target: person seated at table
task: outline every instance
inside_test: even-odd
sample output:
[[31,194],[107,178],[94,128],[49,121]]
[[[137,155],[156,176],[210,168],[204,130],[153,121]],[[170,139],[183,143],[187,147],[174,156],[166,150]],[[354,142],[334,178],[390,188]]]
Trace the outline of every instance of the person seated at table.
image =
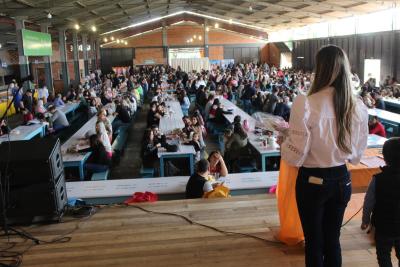
[[124,106],[120,100],[117,99],[114,101],[116,105],[116,119],[121,121],[123,123],[130,123],[131,119],[128,109]]
[[165,102],[161,102],[158,106],[157,104],[157,112],[162,118],[165,114]]
[[100,121],[97,121],[96,124],[96,133],[99,138],[99,139],[105,148],[106,152],[107,152],[107,156],[111,159],[113,154],[113,150],[111,144],[110,137],[109,139],[108,133],[105,126],[104,122]]
[[63,100],[62,101],[62,96],[61,94],[57,94],[53,101],[52,105],[54,105],[56,107],[64,106],[65,104]]
[[74,90],[73,85],[71,85],[69,90],[65,98],[66,100],[66,101],[70,102],[74,101],[77,97],[77,95],[75,89]]
[[247,134],[240,123],[235,123],[234,126],[232,135],[230,136],[225,144],[225,154],[224,156],[229,166],[232,166],[233,161],[237,160],[238,159],[245,154],[243,150],[247,147],[248,141],[248,136]]
[[199,134],[193,131],[191,140],[188,142],[184,144],[186,145],[190,145],[194,148],[196,153],[195,160],[196,162],[200,160],[202,157],[203,152],[204,150],[204,146],[201,144]]
[[11,131],[10,130],[5,120],[4,119],[0,121],[0,136],[7,134]]
[[52,126],[49,132],[56,133],[65,128],[69,126],[69,123],[65,113],[58,109],[53,105],[48,106],[48,110],[51,114],[50,121]]
[[37,114],[41,113],[42,114],[46,113],[47,110],[46,109],[44,106],[44,103],[42,99],[39,99],[37,102],[35,109],[35,113]]
[[158,154],[158,148],[162,147],[161,146],[161,143],[156,143],[153,131],[150,129],[146,129],[144,133],[142,144],[141,154],[142,162],[143,167],[148,168],[153,168],[157,169],[159,165]]
[[224,110],[222,106],[222,102],[221,104],[219,101],[216,112],[215,113],[215,117],[212,121],[215,125],[216,123],[217,128],[223,127],[227,126],[227,122],[224,116],[224,114],[232,114],[231,112],[225,111]]
[[46,85],[42,86],[44,87],[38,89],[38,98],[39,100],[43,100],[43,103],[47,103],[47,100],[49,96],[49,93]]
[[152,125],[151,129],[153,133],[154,139],[154,143],[157,144],[161,144],[161,146],[164,146],[166,142],[166,138],[165,134],[162,133],[159,129],[158,125]]
[[187,96],[186,91],[183,90],[179,96],[178,95],[178,99],[180,103],[182,111],[184,115],[188,115],[188,111],[190,106],[190,101],[188,97]]
[[386,137],[386,131],[384,125],[380,122],[378,117],[376,116],[372,116],[368,123],[369,127],[369,134],[375,134],[382,137]]
[[89,177],[94,173],[100,172],[104,172],[105,171],[111,167],[112,163],[111,159],[105,148],[105,147],[101,141],[101,138],[96,134],[92,134],[89,138],[90,147],[85,149],[78,150],[77,152],[81,153],[84,152],[91,152],[91,153],[85,164],[85,169],[86,169],[88,173],[88,177]]
[[124,104],[127,108],[131,116],[131,117],[136,113],[137,109],[137,105],[136,101],[134,97],[129,97],[127,94],[123,99],[123,106]]
[[112,125],[110,121],[107,116],[107,112],[106,109],[102,108],[98,111],[97,116],[97,121],[99,122],[103,122],[104,125],[108,136],[109,136],[110,142],[112,141],[112,137],[113,131]]
[[218,98],[214,98],[213,102],[209,110],[208,115],[208,120],[212,121],[213,120],[214,120],[216,116],[216,112],[220,104],[220,102]]
[[192,122],[189,117],[189,116],[184,115],[186,116],[183,116],[182,120],[184,124],[184,128],[182,128],[182,132],[183,132],[185,138],[190,138],[191,135],[194,130],[192,126]]
[[279,98],[278,103],[277,103],[273,114],[281,117],[286,121],[288,122],[290,117],[290,113],[291,109],[289,105],[289,97],[285,96],[283,98]]
[[157,113],[157,102],[153,101],[150,105],[150,109],[147,115],[147,127],[150,127],[155,124],[155,125],[159,125],[159,122],[162,116],[161,115]]
[[205,127],[201,124],[201,116],[198,111],[191,117],[191,123],[193,131],[199,135],[200,144],[204,147],[205,147],[204,137],[206,137],[202,135],[206,135],[206,131]]
[[207,99],[207,102],[205,106],[204,112],[204,116],[205,120],[208,120],[209,116],[209,113],[212,106],[214,102],[215,97],[214,94],[210,93]]
[[89,119],[96,115],[98,111],[97,108],[97,102],[95,98],[92,98],[89,103],[88,112],[88,117]]
[[400,138],[391,138],[383,144],[383,155],[386,166],[381,167],[381,172],[373,176],[364,199],[363,212],[361,228],[363,230],[369,229],[371,225],[375,228],[375,239],[377,259],[380,266],[392,266],[391,255],[392,248],[395,248],[397,259],[400,260],[400,223],[399,219],[400,215],[400,200],[399,196],[400,186],[400,168],[399,164],[400,160],[399,152],[400,148]]
[[385,102],[384,102],[380,93],[378,92],[371,92],[371,98],[374,100],[375,104],[375,108],[385,110],[386,108]]
[[207,103],[207,96],[205,92],[205,87],[202,85],[201,85],[198,90],[196,94],[196,105],[201,108],[202,112],[203,113],[204,113],[204,109]]
[[212,152],[211,152],[208,158],[210,165],[209,169],[210,173],[216,173],[220,176],[224,177],[228,175],[228,170],[226,166],[225,162],[220,152],[218,151],[214,151]]
[[196,163],[196,172],[192,175],[190,177],[187,183],[186,188],[186,199],[202,198],[204,194],[213,190],[213,187],[210,181],[207,180],[209,174],[210,164],[207,160],[203,159],[202,159]]

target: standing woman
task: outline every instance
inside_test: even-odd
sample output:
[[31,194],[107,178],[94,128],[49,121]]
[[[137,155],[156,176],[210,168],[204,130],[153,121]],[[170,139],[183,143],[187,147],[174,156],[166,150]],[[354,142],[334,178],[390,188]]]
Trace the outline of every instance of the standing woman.
[[368,130],[368,111],[360,99],[355,99],[352,93],[350,66],[345,52],[337,46],[329,45],[320,49],[316,56],[315,80],[307,96],[299,95],[294,102],[290,119],[289,135],[281,146],[282,159],[290,165],[299,167],[296,185],[296,200],[305,239],[305,259],[307,267],[319,267],[326,266],[337,267],[342,265],[340,241],[340,231],[345,209],[351,196],[351,180],[346,165],[347,160],[357,165],[367,146]]

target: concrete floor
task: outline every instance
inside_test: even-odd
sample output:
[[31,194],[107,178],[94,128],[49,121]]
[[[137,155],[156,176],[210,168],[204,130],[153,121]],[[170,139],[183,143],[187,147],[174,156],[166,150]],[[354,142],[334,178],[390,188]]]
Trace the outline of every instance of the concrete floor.
[[147,125],[147,115],[149,106],[146,103],[137,113],[133,123],[131,125],[125,149],[123,154],[118,165],[112,169],[110,179],[117,179],[140,178],[140,170],[142,163],[140,155],[142,143],[142,138]]

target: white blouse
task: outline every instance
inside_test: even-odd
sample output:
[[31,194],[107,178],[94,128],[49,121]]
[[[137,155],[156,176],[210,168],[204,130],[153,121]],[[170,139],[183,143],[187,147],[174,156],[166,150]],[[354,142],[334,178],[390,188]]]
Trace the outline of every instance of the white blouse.
[[360,99],[356,100],[355,112],[352,120],[351,141],[351,155],[340,150],[336,141],[337,131],[333,100],[333,87],[329,87],[309,96],[301,95],[297,96],[292,106],[289,126],[289,134],[281,146],[281,157],[292,166],[302,166],[312,168],[323,168],[339,166],[345,164],[347,160],[354,164],[358,164],[367,146],[368,134],[368,113],[367,108]]

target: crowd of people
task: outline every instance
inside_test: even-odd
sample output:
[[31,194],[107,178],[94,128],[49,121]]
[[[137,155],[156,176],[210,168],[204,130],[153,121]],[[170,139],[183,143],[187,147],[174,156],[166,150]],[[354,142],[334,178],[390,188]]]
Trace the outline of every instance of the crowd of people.
[[[316,74],[318,79],[325,79],[318,88],[311,72],[298,71],[290,69],[284,70],[265,64],[232,64],[207,70],[187,72],[167,66],[147,66],[130,68],[124,73],[111,73],[103,75],[98,71],[94,71],[77,87],[72,86],[65,95],[52,93],[44,86],[37,88],[29,79],[20,87],[15,80],[9,86],[9,92],[14,98],[13,104],[17,113],[22,113],[25,123],[35,119],[49,123],[48,134],[56,134],[70,125],[66,116],[60,108],[70,102],[80,102],[80,107],[87,115],[88,119],[97,116],[95,128],[87,133],[88,148],[83,149],[71,148],[68,152],[92,152],[85,166],[89,173],[104,171],[112,165],[113,148],[112,143],[119,128],[130,123],[140,107],[148,102],[150,107],[147,116],[147,128],[143,134],[141,153],[143,167],[158,170],[159,162],[157,153],[161,149],[172,152],[176,151],[179,144],[191,145],[196,153],[196,171],[189,179],[186,189],[186,198],[200,198],[206,193],[215,189],[208,176],[227,176],[229,172],[235,171],[235,164],[238,160],[250,155],[246,125],[240,116],[235,117],[233,123],[227,123],[224,114],[228,112],[222,105],[220,99],[224,98],[238,104],[248,113],[263,112],[282,117],[286,121],[292,121],[290,127],[297,127],[306,131],[299,118],[310,115],[307,109],[320,109],[319,96],[322,100],[324,95],[336,89],[320,90],[331,85],[320,73]],[[366,107],[385,109],[384,97],[400,97],[400,90],[394,77],[387,77],[378,87],[372,77],[360,87],[359,95]],[[316,244],[319,239],[309,225],[316,225],[308,213],[309,209],[307,205],[316,200],[304,193],[309,185],[305,182],[299,186],[300,213],[306,236],[306,259],[310,263],[323,260],[323,254],[328,252],[321,252],[315,257],[315,251],[319,251]],[[165,100],[165,93],[173,93],[181,107],[183,115],[182,120],[184,127],[169,135],[161,132],[159,126],[161,118],[167,114],[169,108]],[[334,163],[330,157],[322,168],[330,169],[339,164],[340,168],[332,172],[332,184],[337,182],[334,178],[341,175],[346,178],[347,170],[344,164],[346,157],[351,154],[344,137],[349,123],[343,122],[340,127],[342,138],[330,140],[337,143],[338,157]],[[366,201],[370,204],[364,207],[363,229],[367,228],[370,220],[372,202],[378,202],[383,195],[370,189]],[[208,135],[222,135],[224,139],[224,151],[215,150],[207,153],[205,141]],[[376,116],[369,120],[369,133],[386,137],[385,128]],[[299,178],[305,181],[311,176],[321,175],[310,164],[322,161],[314,157],[308,167],[303,166]],[[293,147],[299,147],[299,142],[292,142],[295,138],[282,144],[284,157],[290,161]],[[398,158],[386,147],[383,152],[388,166],[384,171],[391,170]],[[166,175],[176,175],[182,167],[177,162],[171,161],[166,164],[169,170]],[[338,234],[331,243],[323,242],[336,248],[333,261],[339,260],[341,251],[337,252]],[[291,158],[297,161],[296,166],[304,165],[306,157],[300,157],[300,152]],[[5,121],[1,121],[0,135],[10,133]],[[311,107],[299,101],[308,91]],[[291,120],[292,106],[296,111],[297,121]],[[374,179],[370,188],[378,187],[382,184]],[[338,233],[340,224],[332,225],[332,232]],[[352,79],[353,84],[359,84],[359,78],[353,74]],[[324,138],[326,129],[320,128],[320,136]],[[348,199],[340,204],[341,213]],[[386,218],[382,218],[379,224],[385,226]],[[116,116],[112,124],[109,120],[110,115]],[[387,252],[381,259],[387,261]],[[332,107],[331,112],[341,107]],[[316,178],[313,183],[322,182]],[[327,121],[323,115],[320,120]],[[286,145],[292,141],[291,148]],[[340,51],[334,52],[340,57]],[[347,112],[341,109],[341,115]],[[297,104],[291,106],[295,99]],[[313,143],[317,140],[307,140]],[[302,110],[300,115],[300,102]]]
[[227,112],[222,105],[220,98],[225,98],[241,105],[249,114],[260,111],[280,116],[289,121],[291,104],[295,97],[306,90],[310,85],[311,73],[291,70],[281,70],[267,64],[233,64],[208,70],[185,72],[180,69],[173,69],[168,66],[144,67],[139,70],[142,80],[148,85],[150,108],[147,117],[147,129],[143,138],[142,157],[145,167],[158,168],[157,153],[158,148],[170,149],[164,138],[160,138],[159,127],[160,120],[165,114],[166,106],[163,96],[168,92],[173,92],[180,104],[184,115],[182,119],[184,126],[180,131],[182,142],[193,146],[196,152],[196,161],[206,158],[210,158],[205,151],[206,145],[205,141],[207,134],[224,133],[224,152],[220,151],[217,153],[222,156],[220,161],[226,170],[234,170],[234,162],[241,156],[249,155],[247,132],[239,116],[232,124],[227,123],[223,114]]

